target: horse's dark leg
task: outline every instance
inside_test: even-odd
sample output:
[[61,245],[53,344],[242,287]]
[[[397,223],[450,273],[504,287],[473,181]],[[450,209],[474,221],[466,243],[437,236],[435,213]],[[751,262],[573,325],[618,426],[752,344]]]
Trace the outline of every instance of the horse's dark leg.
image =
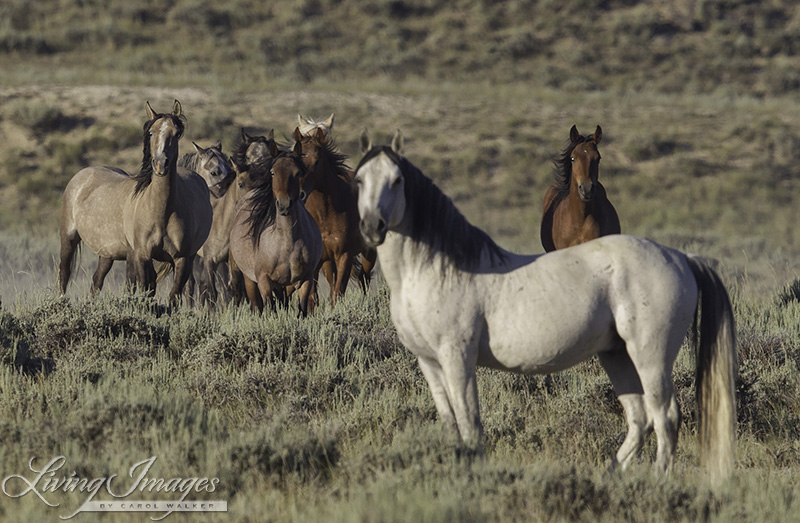
[[336,281],[335,294],[332,295],[332,300],[331,304],[334,305],[336,300],[345,294],[346,289],[348,285],[353,262],[353,257],[349,254],[344,254],[337,259],[336,270]]
[[235,262],[232,256],[229,256],[229,276],[231,296],[233,302],[236,306],[240,305],[246,290],[246,284],[245,279]]
[[[169,301],[170,305],[174,305],[180,296],[187,281],[191,275],[193,269],[194,255],[175,259],[174,272],[174,283],[169,296]],[[193,305],[193,299],[191,296],[189,306]]]
[[114,262],[114,260],[110,258],[99,257],[98,264],[92,279],[92,295],[98,292],[103,288],[104,281]]
[[152,260],[148,258],[137,256],[135,256],[134,264],[136,279],[136,284],[150,296],[154,298],[156,289],[156,273]]
[[330,299],[332,306],[335,302],[335,296],[337,285],[337,281],[336,266],[333,260],[324,260],[321,264],[320,268],[324,276],[329,283],[330,291]]
[[371,273],[375,266],[377,258],[377,249],[366,249],[362,254],[361,262],[362,270],[359,279],[359,283],[364,294],[367,294],[371,280]]
[[204,302],[212,306],[216,305],[219,294],[217,288],[217,271],[220,264],[209,258],[203,265],[203,277],[201,291],[203,291]]
[[255,312],[261,312],[263,309],[263,302],[257,283],[242,275],[243,282],[245,290],[251,305],[251,310]]
[[81,240],[79,233],[75,232],[71,235],[61,235],[60,257],[59,272],[59,282],[62,295],[66,293],[66,289],[72,272],[75,254],[75,252]]
[[308,306],[309,296],[311,292],[313,284],[311,280],[307,280],[301,284],[298,291],[299,301],[299,315],[304,318],[308,316]]

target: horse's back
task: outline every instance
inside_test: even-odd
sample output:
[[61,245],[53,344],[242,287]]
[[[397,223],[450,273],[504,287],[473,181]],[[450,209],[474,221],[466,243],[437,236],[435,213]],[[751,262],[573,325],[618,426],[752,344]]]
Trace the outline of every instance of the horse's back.
[[127,252],[121,209],[131,197],[136,183],[124,171],[114,168],[93,166],[82,169],[69,181],[62,197],[60,234],[72,234],[77,232],[86,244],[99,255],[116,259],[123,259]]
[[505,273],[488,274],[477,279],[474,294],[483,298],[489,344],[482,354],[483,364],[526,372],[551,372],[564,369],[599,352],[612,349],[622,340],[676,332],[682,337],[688,328],[697,302],[697,286],[683,254],[650,241],[623,235],[611,235],[573,247],[539,256],[515,270]]

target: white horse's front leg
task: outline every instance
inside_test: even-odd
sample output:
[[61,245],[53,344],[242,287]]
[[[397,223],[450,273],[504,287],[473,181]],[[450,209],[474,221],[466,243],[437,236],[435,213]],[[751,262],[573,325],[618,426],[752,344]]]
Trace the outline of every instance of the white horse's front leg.
[[438,359],[443,372],[445,384],[451,407],[454,412],[459,432],[464,443],[477,450],[481,450],[483,431],[479,411],[476,369],[477,351],[453,344],[440,347],[438,354]]
[[446,387],[445,378],[442,368],[437,361],[420,357],[418,361],[423,374],[425,377],[431,391],[437,411],[449,434],[456,438],[459,436],[458,428],[454,412],[451,406]]

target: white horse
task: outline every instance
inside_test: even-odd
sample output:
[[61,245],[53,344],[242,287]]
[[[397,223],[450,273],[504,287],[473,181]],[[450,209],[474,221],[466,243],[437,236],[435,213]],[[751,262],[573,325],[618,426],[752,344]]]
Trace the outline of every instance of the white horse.
[[677,442],[680,415],[671,376],[673,364],[702,298],[697,355],[697,382],[699,433],[703,460],[714,480],[726,477],[734,466],[736,361],[733,317],[728,295],[717,274],[704,261],[643,239],[620,235],[607,236],[579,246],[543,255],[519,255],[501,249],[487,234],[470,224],[434,183],[402,156],[403,139],[399,130],[390,146],[373,147],[365,131],[361,138],[362,158],[356,171],[361,232],[368,243],[376,246],[384,275],[391,292],[391,314],[400,340],[417,358],[442,420],[468,444],[480,449],[482,435],[476,377],[476,365],[524,373],[551,373],[565,369],[596,355],[611,380],[626,417],[629,430],[611,465],[627,468],[652,430],[658,437],[656,471],[668,472]]

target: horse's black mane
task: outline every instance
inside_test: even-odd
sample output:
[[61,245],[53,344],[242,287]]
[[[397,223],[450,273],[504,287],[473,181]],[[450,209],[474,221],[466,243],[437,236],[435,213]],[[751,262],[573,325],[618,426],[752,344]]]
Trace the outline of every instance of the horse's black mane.
[[261,235],[266,228],[274,224],[276,216],[276,209],[272,186],[272,177],[269,173],[275,161],[281,158],[291,158],[300,170],[304,171],[305,167],[301,159],[291,151],[281,151],[277,157],[271,157],[266,161],[250,166],[251,171],[256,168],[258,180],[251,191],[248,201],[250,213],[246,221],[249,225],[248,234],[253,240],[254,246],[259,244]]
[[506,261],[506,252],[495,243],[488,234],[468,222],[449,197],[444,194],[431,179],[405,158],[397,154],[389,146],[378,146],[372,148],[359,162],[356,172],[367,162],[383,152],[400,168],[403,176],[406,205],[406,215],[410,222],[410,234],[411,238],[429,247],[431,258],[437,251],[442,253],[460,270],[468,271],[476,269],[480,263],[483,253],[487,252],[491,261],[496,262]]
[[143,158],[139,172],[131,177],[137,181],[134,192],[134,196],[140,194],[151,183],[153,172],[149,130],[155,122],[161,118],[171,118],[173,122],[178,129],[178,139],[183,134],[185,127],[184,123],[182,119],[172,114],[156,114],[154,118],[144,123],[143,128]]
[[325,158],[332,168],[332,171],[341,179],[349,184],[352,182],[350,169],[347,165],[347,156],[338,151],[334,140],[331,136],[321,142],[312,137],[304,137],[302,141],[304,143],[310,140],[316,140],[320,145],[320,158]]
[[579,135],[577,140],[573,142],[571,141],[559,156],[554,156],[552,160],[554,165],[554,180],[553,187],[556,188],[556,195],[551,204],[549,209],[555,209],[559,203],[565,199],[569,194],[570,190],[572,173],[572,152],[578,144],[584,143],[590,140],[592,136]]
[[[271,141],[277,143],[273,140],[271,140],[264,136],[251,136],[247,135],[247,137],[240,137],[234,145],[232,154],[230,158],[236,167],[241,173],[253,167],[247,163],[246,154],[247,150],[252,143],[260,142],[265,144],[269,148]],[[285,146],[281,144],[278,144],[279,149],[284,150]],[[271,164],[271,160],[267,160],[267,163]]]

